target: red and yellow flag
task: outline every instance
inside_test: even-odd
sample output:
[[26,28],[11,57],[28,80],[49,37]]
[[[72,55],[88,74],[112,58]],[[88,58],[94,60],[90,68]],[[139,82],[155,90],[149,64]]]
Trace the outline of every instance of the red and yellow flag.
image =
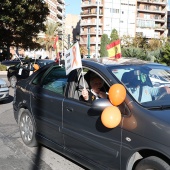
[[54,41],[53,48],[56,49],[57,49],[58,43],[58,37],[57,35]]
[[57,38],[55,38],[53,46],[54,50],[56,50],[56,57],[58,60],[59,56],[59,43],[58,39],[59,41],[58,36],[55,37]]
[[109,59],[117,59],[121,58],[121,53],[120,40],[117,40],[107,45],[106,48],[108,52],[108,55]]

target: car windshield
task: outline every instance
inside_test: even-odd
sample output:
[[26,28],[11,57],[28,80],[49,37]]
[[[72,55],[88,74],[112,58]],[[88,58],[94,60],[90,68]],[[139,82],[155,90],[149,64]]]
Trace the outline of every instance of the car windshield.
[[145,64],[147,65],[128,65],[116,67],[110,67],[110,71],[117,77],[118,80],[124,84],[127,90],[127,93],[131,95],[137,102],[146,107],[162,107],[169,106],[170,96],[167,92],[170,86],[170,67],[157,64],[149,64],[151,65]]

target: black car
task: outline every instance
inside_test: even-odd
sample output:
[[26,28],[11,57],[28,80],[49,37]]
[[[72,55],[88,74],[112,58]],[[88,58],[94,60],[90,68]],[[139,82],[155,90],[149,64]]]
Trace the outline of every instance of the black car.
[[20,58],[16,58],[11,60],[4,60],[0,63],[3,65],[7,66],[7,70],[10,66],[12,66],[16,65],[25,59],[22,57],[18,57]]
[[[125,59],[123,58],[118,61],[113,61],[106,60],[96,61],[89,59],[82,60],[83,69],[76,69],[72,71],[66,76],[65,66],[60,66],[55,63],[50,64],[41,68],[29,77],[18,82],[16,86],[13,104],[14,112],[14,116],[19,126],[21,136],[24,143],[29,146],[35,146],[39,143],[65,155],[89,169],[103,170],[107,169],[124,170],[144,170],[148,169],[161,170],[170,170],[170,93],[169,89],[170,85],[170,67],[154,63],[149,63],[133,59]],[[100,98],[90,103],[80,100],[84,88],[90,91],[89,79],[93,73],[104,80],[103,88],[108,96],[108,98]],[[109,112],[108,115],[104,113],[109,107],[116,108],[115,112]],[[115,126],[111,127],[112,122],[116,122],[118,113],[120,115],[120,119]],[[116,99],[116,102],[121,99],[120,103],[114,103],[111,98]],[[126,92],[122,101],[122,93],[125,89]],[[151,79],[157,75],[162,79]],[[106,119],[103,119],[104,115]]]
[[38,64],[38,68],[39,66],[40,68],[50,63],[52,63],[55,61],[53,60],[41,59],[33,60],[35,59],[30,59],[28,60],[24,60],[15,65],[8,68],[7,72],[7,76],[9,83],[10,81],[10,86],[14,88],[16,84],[16,82],[22,79],[24,79],[28,77],[32,74],[34,70],[33,66],[34,64]]

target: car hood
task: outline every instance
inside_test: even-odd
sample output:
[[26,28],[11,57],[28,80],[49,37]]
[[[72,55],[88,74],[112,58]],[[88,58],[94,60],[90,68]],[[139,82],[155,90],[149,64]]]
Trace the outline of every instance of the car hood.
[[131,116],[127,117],[124,118],[123,123],[123,129],[133,133],[134,134],[144,137],[144,138],[152,141],[157,142],[170,147],[170,109],[150,110],[146,109],[142,107],[133,107],[133,109],[131,111]]

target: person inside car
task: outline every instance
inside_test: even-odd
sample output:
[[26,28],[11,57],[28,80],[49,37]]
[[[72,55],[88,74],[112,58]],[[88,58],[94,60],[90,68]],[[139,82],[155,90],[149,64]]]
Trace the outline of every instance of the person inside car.
[[82,91],[82,95],[80,100],[82,100],[86,102],[92,103],[95,100],[101,98],[107,98],[107,96],[106,92],[102,91],[101,89],[103,88],[104,82],[99,76],[95,75],[91,75],[90,80],[90,88],[91,88],[89,92],[85,87]]
[[127,79],[127,83],[126,81],[122,79],[122,81],[126,86],[128,90],[131,94],[138,102],[142,103],[150,101],[159,99],[163,93],[164,95],[165,93],[170,94],[170,88],[166,86],[162,87],[153,87],[151,82],[150,80],[147,72],[135,71],[129,71],[131,72],[126,72],[125,76],[123,76]]

